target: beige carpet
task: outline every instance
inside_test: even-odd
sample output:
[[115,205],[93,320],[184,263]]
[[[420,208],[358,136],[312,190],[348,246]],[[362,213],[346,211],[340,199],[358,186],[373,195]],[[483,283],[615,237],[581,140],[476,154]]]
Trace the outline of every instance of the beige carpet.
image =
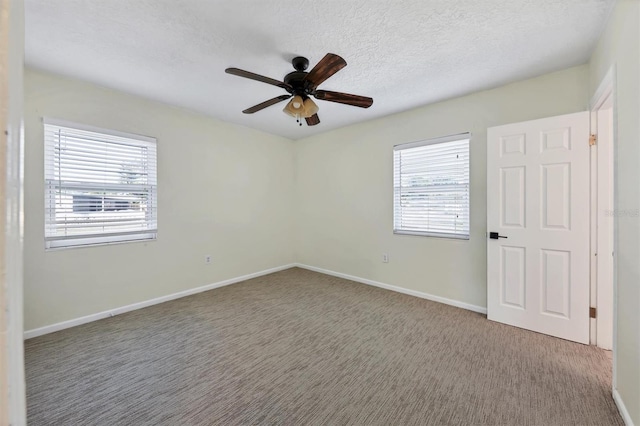
[[233,425],[238,424],[299,425],[484,425],[623,425],[610,394],[611,366],[605,351],[487,321],[483,315],[304,270],[292,269],[26,341],[29,425]]

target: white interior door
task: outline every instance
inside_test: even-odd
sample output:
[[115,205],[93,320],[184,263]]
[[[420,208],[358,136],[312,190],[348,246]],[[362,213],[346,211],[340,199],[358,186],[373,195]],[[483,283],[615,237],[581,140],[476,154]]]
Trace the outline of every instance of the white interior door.
[[581,112],[567,115],[496,127],[488,129],[487,150],[487,231],[506,238],[488,239],[488,319],[585,344],[589,344],[589,235],[590,229],[589,178],[589,112]]

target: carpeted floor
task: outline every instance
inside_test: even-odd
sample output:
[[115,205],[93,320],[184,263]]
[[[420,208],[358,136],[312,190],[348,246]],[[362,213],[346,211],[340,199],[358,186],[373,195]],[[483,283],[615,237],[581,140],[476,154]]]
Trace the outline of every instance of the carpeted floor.
[[292,269],[26,341],[29,425],[233,425],[237,424],[310,425],[623,425],[611,396],[611,365],[605,351],[487,321],[484,316],[464,310],[300,269]]

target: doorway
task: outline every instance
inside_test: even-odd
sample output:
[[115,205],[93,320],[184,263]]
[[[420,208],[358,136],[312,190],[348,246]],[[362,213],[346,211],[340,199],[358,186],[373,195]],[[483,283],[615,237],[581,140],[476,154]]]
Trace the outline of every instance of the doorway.
[[614,176],[615,104],[612,71],[594,97],[590,111],[501,126],[488,129],[487,148],[487,219],[488,319],[610,350],[614,348],[614,247],[615,223],[619,215],[633,213],[616,211],[614,200]]
[[621,215],[634,213],[615,210],[615,102],[614,80],[615,70],[612,68],[599,87],[591,102],[591,139],[593,144],[591,152],[591,183],[592,215],[591,228],[591,307],[595,311],[590,326],[590,343],[603,349],[610,350],[614,349],[614,315],[615,299],[614,295],[615,281],[615,230],[617,218]]
[[591,155],[591,196],[592,200],[591,247],[591,289],[591,305],[595,310],[595,318],[591,318],[590,331],[590,344],[608,351],[612,364],[612,383],[613,395],[618,407],[616,375],[617,365],[616,357],[617,349],[616,334],[617,301],[616,246],[618,218],[622,215],[637,215],[637,212],[617,211],[616,206],[616,153],[617,127],[615,65],[609,69],[590,102],[591,124],[591,138],[593,143]]

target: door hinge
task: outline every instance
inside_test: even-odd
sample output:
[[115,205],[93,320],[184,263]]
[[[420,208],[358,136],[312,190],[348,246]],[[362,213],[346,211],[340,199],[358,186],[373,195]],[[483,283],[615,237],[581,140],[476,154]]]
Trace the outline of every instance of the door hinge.
[[592,318],[596,318],[597,312],[597,311],[596,307],[590,307],[589,310],[589,317]]
[[595,134],[591,134],[589,140],[589,145],[592,146],[596,145],[597,141],[597,135]]

